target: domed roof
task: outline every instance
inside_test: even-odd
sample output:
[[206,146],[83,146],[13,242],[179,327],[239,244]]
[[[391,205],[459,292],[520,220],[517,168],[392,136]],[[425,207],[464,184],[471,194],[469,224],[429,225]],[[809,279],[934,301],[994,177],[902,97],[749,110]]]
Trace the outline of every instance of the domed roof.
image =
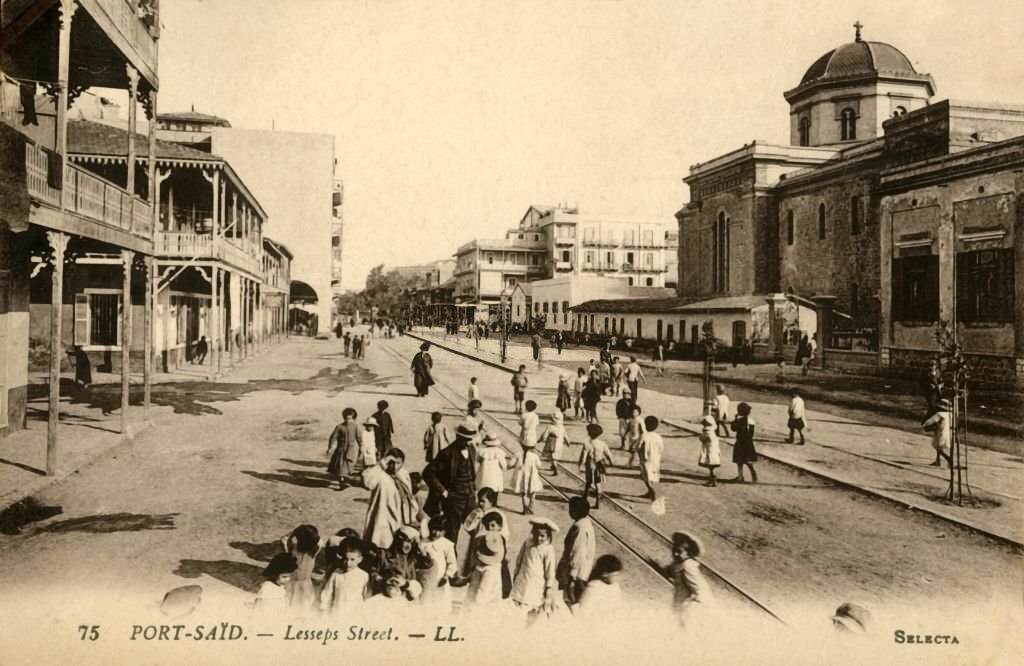
[[920,76],[907,57],[898,49],[888,44],[880,42],[856,41],[841,46],[828,52],[815,61],[806,72],[801,81],[801,86],[822,79],[837,79],[863,75],[878,74],[915,77]]

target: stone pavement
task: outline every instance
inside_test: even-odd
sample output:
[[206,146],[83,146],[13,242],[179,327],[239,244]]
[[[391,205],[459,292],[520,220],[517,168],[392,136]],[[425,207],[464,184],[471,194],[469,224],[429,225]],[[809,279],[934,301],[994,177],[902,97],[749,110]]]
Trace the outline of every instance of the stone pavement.
[[[1020,490],[1024,485],[1024,459],[1018,456],[975,448],[969,449],[969,481],[977,506],[957,506],[942,499],[949,485],[949,470],[929,466],[935,456],[928,436],[840,417],[818,409],[807,409],[806,446],[786,444],[787,402],[771,403],[752,402],[752,415],[758,426],[757,448],[765,457],[846,486],[920,510],[1016,544],[1024,544],[1024,508]],[[700,430],[701,398],[645,390],[641,382],[639,402],[646,412],[656,414],[665,422],[696,434]],[[497,339],[479,340],[479,351],[474,340],[441,335],[438,331],[417,330],[413,332],[441,346],[501,367]],[[532,376],[539,372],[527,346],[509,345],[505,369],[513,369],[523,362]],[[559,360],[585,362],[594,356],[594,349],[565,350]],[[541,371],[546,379],[532,385],[555,387],[561,368],[546,364]],[[697,470],[696,438],[690,456],[678,461]],[[613,399],[607,398],[600,405],[612,417]],[[545,348],[541,361],[553,360],[554,350]],[[673,464],[672,456],[666,454],[666,464]]]

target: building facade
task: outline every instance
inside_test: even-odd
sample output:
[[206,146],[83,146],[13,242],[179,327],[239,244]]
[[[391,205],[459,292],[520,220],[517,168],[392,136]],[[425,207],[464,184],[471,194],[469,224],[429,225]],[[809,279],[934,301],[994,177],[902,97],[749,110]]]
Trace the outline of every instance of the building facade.
[[[975,309],[996,308],[970,327],[961,326],[965,350],[981,359],[997,349],[1003,376],[1017,369],[1020,354],[1016,321],[1005,321],[1013,309],[1005,294],[1013,292],[1015,238],[1009,231],[1018,190],[1012,171],[1019,145],[1014,137],[1024,135],[1024,107],[933,100],[936,84],[930,75],[918,73],[908,58],[891,44],[863,41],[858,27],[854,41],[827,52],[811,65],[797,86],[783,94],[790,106],[790,146],[754,143],[690,168],[686,179],[691,199],[679,212],[679,296],[702,299],[783,292],[791,299],[812,299],[828,304],[829,316],[820,318],[825,347],[853,344],[879,350],[878,365],[916,368],[935,355],[934,329],[939,320],[953,315],[954,273],[964,279],[956,286],[963,294],[978,293],[971,280],[1001,285],[998,299],[976,301]],[[960,253],[1002,250],[1001,254],[965,258],[986,266],[972,269],[947,267],[938,259],[953,248],[937,241],[953,217],[960,217],[959,228],[1002,228],[1007,233],[984,241],[956,239]],[[1002,197],[987,204],[968,203],[963,187],[992,188]],[[916,182],[939,189],[914,197]],[[967,172],[979,174],[977,183],[962,175]]]
[[[128,434],[132,349],[141,348],[144,394],[143,411],[149,408],[152,371],[151,337],[154,277],[153,261],[155,160],[151,159],[156,139],[135,134],[139,107],[151,118],[157,105],[159,20],[154,3],[105,0],[83,3],[67,0],[48,2],[0,1],[0,254],[0,433],[25,428],[27,391],[31,376],[48,386],[46,470],[51,475],[58,469],[61,375],[82,357],[69,340],[87,333],[108,352],[110,360],[103,369],[121,374],[121,433]],[[118,150],[132,167],[112,181],[69,159],[69,112],[83,91],[93,87],[125,91],[129,130]],[[42,91],[37,81],[58,82]],[[89,316],[90,330],[82,328]]]

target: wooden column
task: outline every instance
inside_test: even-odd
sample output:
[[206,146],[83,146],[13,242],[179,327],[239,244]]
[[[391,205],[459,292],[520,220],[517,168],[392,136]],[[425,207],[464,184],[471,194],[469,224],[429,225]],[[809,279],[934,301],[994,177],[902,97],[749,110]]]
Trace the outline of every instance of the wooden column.
[[156,269],[155,257],[147,256],[145,260],[146,279],[144,301],[144,365],[143,372],[144,386],[143,417],[148,420],[151,402],[152,394],[153,352],[154,320],[153,313],[155,302],[157,281],[155,273]]
[[131,277],[134,252],[129,250],[122,250],[123,278],[121,306],[121,367],[121,420],[120,429],[123,436],[129,436],[128,415],[130,396],[130,353],[131,331]]
[[[137,124],[137,94],[139,74],[132,65],[126,64],[125,68],[128,85],[128,119],[126,177],[126,189],[133,201],[135,194],[136,150],[135,140]],[[129,210],[129,228],[133,228],[134,219]]]
[[240,298],[241,304],[240,318],[241,334],[241,355],[242,359],[248,358],[249,353],[248,333],[249,331],[250,305],[250,293],[250,283],[249,279],[242,277],[241,282]]
[[61,359],[63,355],[62,334],[62,325],[63,267],[68,238],[63,232],[49,231],[47,237],[53,256],[53,264],[51,278],[50,343],[49,392],[46,462],[46,474],[52,476],[57,473]]
[[211,381],[221,370],[221,348],[222,334],[220,286],[220,269],[215,264],[212,269],[211,305],[212,315],[211,340],[210,346],[212,355],[209,373]]
[[[145,419],[149,420],[152,394],[152,380],[154,357],[154,311],[157,292],[157,265],[154,256],[148,256],[146,262],[146,285],[144,301],[144,311],[145,315],[144,328],[144,388],[143,415]],[[157,93],[153,89],[148,92],[150,103],[148,111],[147,167],[148,197],[152,213],[150,238],[154,237],[159,226],[159,207],[160,181],[156,167],[156,131]]]
[[[55,149],[62,157],[62,166],[67,159],[67,129],[68,87],[70,63],[70,45],[73,16],[79,5],[73,0],[61,0],[59,9],[58,62],[57,82],[58,86],[58,94],[56,104]],[[66,208],[67,204],[65,198],[69,189],[65,187],[61,191],[61,209]]]

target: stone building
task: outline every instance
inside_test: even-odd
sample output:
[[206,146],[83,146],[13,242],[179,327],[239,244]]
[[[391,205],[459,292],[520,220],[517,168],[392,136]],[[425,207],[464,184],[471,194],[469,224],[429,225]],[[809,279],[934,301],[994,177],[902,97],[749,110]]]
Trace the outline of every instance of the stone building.
[[[858,24],[854,41],[829,51],[813,62],[796,87],[783,94],[790,107],[790,145],[756,142],[689,168],[690,201],[679,212],[679,296],[694,298],[782,293],[827,304],[828,316],[818,318],[818,330],[826,348],[865,346],[878,351],[874,365],[917,367],[934,353],[934,328],[939,319],[953,317],[953,267],[942,269],[938,258],[952,248],[953,236],[941,242],[938,227],[951,225],[957,205],[966,217],[957,228],[986,229],[983,241],[973,240],[973,230],[955,241],[1003,250],[998,259],[980,258],[987,268],[961,269],[960,296],[972,294],[971,279],[999,283],[1005,293],[1013,293],[1014,220],[1018,222],[1019,181],[1013,175],[1022,153],[1016,137],[1024,134],[1024,107],[932,100],[937,86],[930,75],[919,73],[902,51],[886,43],[864,41]],[[986,334],[976,325],[963,339],[970,353],[1004,355],[994,364],[1009,370],[1021,356],[1019,323],[1005,320],[1014,307],[1001,300],[978,300],[975,307],[1000,314],[983,314]],[[962,200],[968,188],[989,188],[990,203],[969,204]],[[931,260],[902,261],[906,253],[931,253]],[[937,189],[913,196],[918,183]],[[965,177],[967,173],[990,174],[977,182]],[[911,312],[917,317],[909,327],[900,322]],[[928,202],[928,210],[907,211]],[[935,297],[922,306],[925,293]],[[1005,231],[997,240],[995,226]],[[828,352],[819,356],[828,364]]]

